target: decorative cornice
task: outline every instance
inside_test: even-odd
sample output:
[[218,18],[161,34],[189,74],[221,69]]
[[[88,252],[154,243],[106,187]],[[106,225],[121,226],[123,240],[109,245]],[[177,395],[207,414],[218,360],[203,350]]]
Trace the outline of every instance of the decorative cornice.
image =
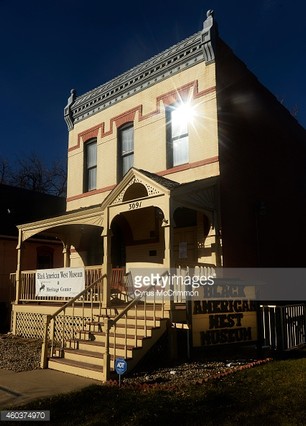
[[203,30],[189,37],[119,76],[108,82],[92,90],[75,99],[75,91],[71,92],[67,105],[64,111],[64,117],[69,130],[73,129],[74,124],[85,119],[90,116],[95,114],[116,103],[155,84],[200,62],[204,61],[209,63],[213,61],[215,56],[214,51],[214,44],[212,38],[215,32],[212,31],[213,23],[212,11],[208,11],[206,20],[204,21]]
[[204,22],[203,24],[203,28],[201,36],[202,40],[204,57],[205,62],[208,63],[214,62],[215,58],[215,39],[217,31],[216,26],[214,22],[213,15],[214,14],[213,10],[208,10],[207,13],[207,18]]
[[73,88],[70,92],[70,96],[68,99],[68,101],[66,106],[64,109],[64,120],[65,120],[69,131],[73,129],[74,125],[73,120],[71,106],[75,100],[76,94],[75,90]]
[[[69,152],[79,148],[82,142],[86,142],[90,138],[100,135],[100,139],[113,134],[115,125],[117,128],[123,124],[135,120],[136,112],[138,117],[139,122],[146,120],[159,113],[161,108],[160,106],[161,102],[165,105],[170,105],[178,101],[183,98],[183,94],[191,92],[188,99],[196,99],[207,95],[216,91],[216,87],[214,86],[208,87],[201,91],[198,90],[198,82],[196,79],[195,81],[191,81],[187,84],[180,87],[176,87],[176,89],[166,93],[161,94],[155,99],[155,108],[145,114],[143,112],[143,104],[136,105],[131,109],[109,119],[109,123],[103,122],[91,128],[88,128],[84,131],[79,133],[77,139],[77,144],[73,145],[68,148]],[[151,100],[151,106],[154,106],[153,99]]]

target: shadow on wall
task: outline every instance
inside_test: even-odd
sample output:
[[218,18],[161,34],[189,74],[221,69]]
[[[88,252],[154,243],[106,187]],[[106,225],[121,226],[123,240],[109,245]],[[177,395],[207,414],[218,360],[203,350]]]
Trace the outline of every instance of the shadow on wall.
[[3,302],[0,302],[0,333],[6,333],[10,330],[9,311],[8,306],[7,308],[7,303]]

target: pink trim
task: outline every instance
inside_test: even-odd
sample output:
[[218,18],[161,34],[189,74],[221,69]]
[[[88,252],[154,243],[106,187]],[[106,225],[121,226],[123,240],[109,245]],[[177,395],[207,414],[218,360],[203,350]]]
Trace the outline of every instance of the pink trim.
[[99,189],[98,189],[81,194],[80,194],[73,196],[67,198],[67,202],[69,202],[80,199],[88,197],[105,192],[110,191],[114,189],[116,185],[113,185],[106,187]]
[[207,159],[195,162],[177,166],[170,169],[168,169],[155,173],[161,176],[164,176],[170,174],[175,173],[186,170],[211,164],[215,163],[219,161],[219,157],[215,156]]
[[101,129],[101,138],[114,134],[114,122],[116,128],[117,128],[126,123],[135,120],[135,116],[138,111],[139,115],[139,122],[147,119],[155,115],[160,113],[160,105],[162,101],[166,105],[172,104],[178,101],[183,97],[188,94],[189,90],[193,87],[192,98],[190,99],[196,99],[216,91],[216,87],[212,86],[200,92],[198,90],[198,79],[171,91],[161,95],[156,98],[156,109],[147,114],[143,115],[143,105],[139,105],[121,114],[110,119],[110,130],[105,133],[105,122],[104,122],[78,134],[78,139],[77,144],[69,148],[68,152],[78,149],[81,145],[81,141],[84,142],[92,137],[97,137],[99,129]]

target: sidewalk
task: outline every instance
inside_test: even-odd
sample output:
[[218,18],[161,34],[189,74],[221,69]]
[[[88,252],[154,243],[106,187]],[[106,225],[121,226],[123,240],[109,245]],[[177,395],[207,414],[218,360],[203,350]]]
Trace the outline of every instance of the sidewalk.
[[101,384],[101,382],[91,379],[47,369],[43,370],[35,370],[17,373],[7,370],[0,369],[0,409],[3,410],[15,406],[27,403],[36,399],[69,392],[75,391],[93,384]]

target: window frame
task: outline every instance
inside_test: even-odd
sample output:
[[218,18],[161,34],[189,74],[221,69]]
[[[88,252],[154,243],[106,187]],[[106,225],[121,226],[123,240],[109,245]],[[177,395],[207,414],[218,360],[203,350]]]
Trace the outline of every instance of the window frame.
[[[117,157],[117,181],[120,182],[125,174],[134,166],[134,122],[127,122],[118,128],[117,131],[118,148]],[[124,143],[123,137],[124,131],[132,129],[132,149],[128,151],[124,152],[123,151],[123,141]],[[132,160],[131,165],[127,170],[124,170],[124,159],[130,158],[131,156]]]
[[[189,163],[189,136],[188,121],[186,124],[186,131],[177,135],[173,136],[174,131],[173,124],[173,119],[172,115],[180,106],[179,102],[175,104],[167,106],[165,111],[166,119],[166,149],[167,165],[167,169],[172,168]],[[175,158],[174,152],[175,148],[174,146],[175,142],[183,141],[186,137],[187,141],[183,144],[185,145],[186,143],[187,147],[187,158],[180,162],[174,164],[174,156]]]
[[[94,138],[89,140],[84,143],[84,156],[83,177],[83,191],[84,193],[92,191],[96,189],[97,185],[97,138]],[[90,146],[95,146],[95,160],[92,165],[88,165],[89,149]],[[91,179],[90,175],[94,170],[94,185],[91,184]]]

